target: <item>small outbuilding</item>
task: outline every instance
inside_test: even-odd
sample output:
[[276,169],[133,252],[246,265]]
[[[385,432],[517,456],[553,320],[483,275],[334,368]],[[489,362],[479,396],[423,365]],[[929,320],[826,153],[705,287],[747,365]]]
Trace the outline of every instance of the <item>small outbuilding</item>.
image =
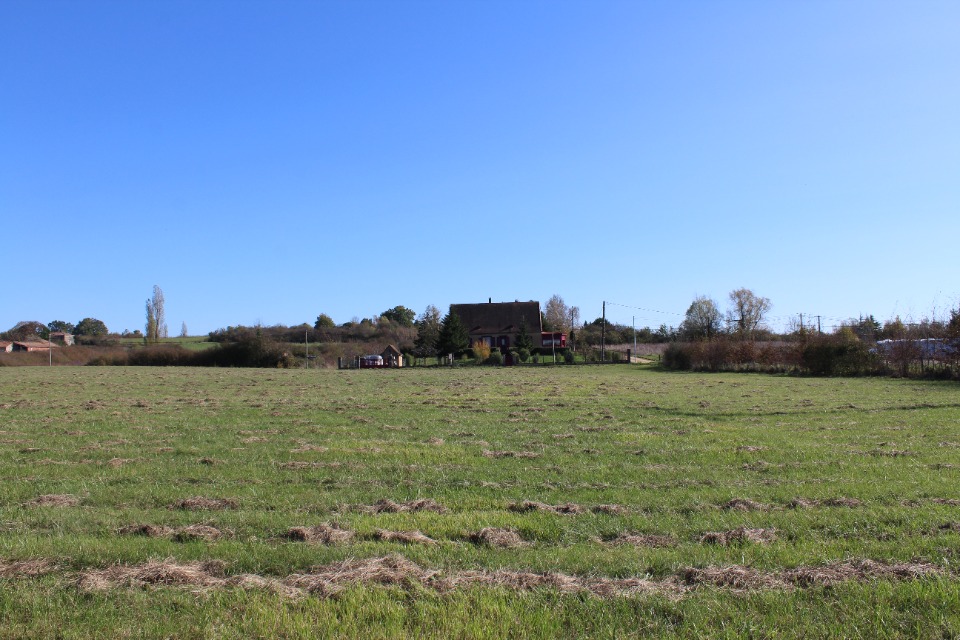
[[395,345],[389,344],[380,355],[383,358],[384,366],[393,367],[403,367],[403,356],[399,349]]
[[13,341],[0,341],[0,352],[11,352],[13,349]]
[[75,339],[73,334],[62,332],[51,332],[49,338],[50,342],[66,346],[70,346],[75,344]]
[[53,343],[43,340],[37,340],[35,341],[14,341],[13,344],[12,351],[17,352],[47,352],[56,347]]

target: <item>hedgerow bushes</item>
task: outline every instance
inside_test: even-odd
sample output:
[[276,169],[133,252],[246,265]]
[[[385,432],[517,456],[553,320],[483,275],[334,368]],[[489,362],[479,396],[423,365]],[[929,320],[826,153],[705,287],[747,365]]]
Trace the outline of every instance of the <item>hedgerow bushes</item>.
[[887,365],[861,341],[841,335],[811,336],[800,342],[777,342],[763,343],[730,339],[669,344],[663,355],[662,363],[665,368],[673,370],[706,371],[756,371],[804,373],[814,375],[873,375],[889,373]]

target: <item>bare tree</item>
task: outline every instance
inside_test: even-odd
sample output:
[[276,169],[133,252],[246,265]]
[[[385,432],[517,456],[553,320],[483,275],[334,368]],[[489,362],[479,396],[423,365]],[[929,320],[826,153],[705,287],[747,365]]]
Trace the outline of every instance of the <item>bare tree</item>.
[[186,322],[182,322],[182,326],[181,330],[180,337],[188,337],[188,330]]
[[544,321],[549,330],[565,332],[569,330],[568,324],[569,320],[569,310],[562,297],[555,293],[548,301],[545,306],[544,313]]
[[152,298],[146,301],[146,314],[147,318],[146,329],[146,340],[155,342],[162,338],[168,337],[168,329],[165,321],[164,296],[162,290],[158,285],[154,285]]
[[758,296],[748,289],[741,288],[730,292],[729,297],[732,306],[727,312],[727,321],[730,326],[741,338],[749,338],[757,328],[761,326],[764,317],[772,306],[768,298]]

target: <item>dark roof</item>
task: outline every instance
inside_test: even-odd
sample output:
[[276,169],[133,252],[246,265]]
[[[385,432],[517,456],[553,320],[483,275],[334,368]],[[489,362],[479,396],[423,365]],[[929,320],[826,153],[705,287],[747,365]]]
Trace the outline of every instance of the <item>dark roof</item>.
[[541,325],[540,306],[538,301],[522,302],[463,304],[450,304],[450,310],[458,315],[470,335],[480,334],[491,335],[498,334],[514,334],[518,332],[521,321],[525,320],[529,334],[534,335],[541,332]]
[[403,354],[401,352],[395,345],[389,344],[384,350],[381,354],[381,356],[385,356],[390,355],[399,356]]

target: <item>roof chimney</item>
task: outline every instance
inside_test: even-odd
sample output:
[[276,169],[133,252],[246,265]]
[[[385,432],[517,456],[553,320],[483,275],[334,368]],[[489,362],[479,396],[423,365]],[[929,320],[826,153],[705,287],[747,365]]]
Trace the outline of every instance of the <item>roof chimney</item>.
[[492,297],[489,297],[488,300],[488,304],[492,304]]

